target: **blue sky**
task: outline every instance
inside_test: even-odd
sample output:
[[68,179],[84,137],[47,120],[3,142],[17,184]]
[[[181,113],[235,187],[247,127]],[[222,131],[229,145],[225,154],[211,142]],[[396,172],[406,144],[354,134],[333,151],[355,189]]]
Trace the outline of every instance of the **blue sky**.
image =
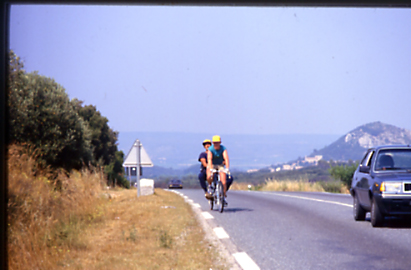
[[23,60],[27,71],[35,71],[52,78],[66,89],[69,96],[93,105],[108,119],[110,127],[118,131],[152,131],[221,134],[343,134],[363,124],[378,121],[411,130],[411,49],[411,9],[357,8],[211,7],[137,6],[12,5],[11,9],[10,32],[10,47]]

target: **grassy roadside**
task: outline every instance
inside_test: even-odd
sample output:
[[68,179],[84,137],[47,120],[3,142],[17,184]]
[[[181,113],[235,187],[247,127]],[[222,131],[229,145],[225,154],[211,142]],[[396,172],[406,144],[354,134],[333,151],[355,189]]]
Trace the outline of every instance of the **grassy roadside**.
[[110,199],[105,205],[105,220],[83,231],[82,236],[87,244],[85,250],[76,250],[59,262],[63,267],[73,269],[226,269],[223,259],[219,258],[209,243],[204,238],[204,233],[194,216],[190,206],[178,195],[157,188],[154,195],[144,196],[137,198],[135,190],[115,190],[107,193]]
[[116,190],[107,190],[102,180],[104,176],[98,171],[71,172],[68,176],[65,172],[51,175],[36,168],[35,160],[26,154],[24,149],[12,146],[9,150],[8,169],[9,174],[8,221],[8,237],[9,269],[23,270],[30,269],[94,269],[98,270],[109,269],[228,269],[225,259],[219,256],[210,242],[205,237],[205,233],[196,219],[193,211],[183,198],[172,192],[156,189],[154,195],[136,197],[135,190],[120,189]]

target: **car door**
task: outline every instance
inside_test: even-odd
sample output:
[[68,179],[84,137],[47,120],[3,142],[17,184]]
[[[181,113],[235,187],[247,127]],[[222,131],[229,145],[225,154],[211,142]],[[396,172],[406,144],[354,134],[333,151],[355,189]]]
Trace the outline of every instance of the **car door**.
[[354,187],[360,203],[362,205],[365,207],[370,207],[371,205],[368,191],[369,192],[371,180],[371,176],[370,174],[372,157],[373,157],[375,151],[373,150],[369,150],[364,157],[359,167],[354,176],[354,181],[355,185]]

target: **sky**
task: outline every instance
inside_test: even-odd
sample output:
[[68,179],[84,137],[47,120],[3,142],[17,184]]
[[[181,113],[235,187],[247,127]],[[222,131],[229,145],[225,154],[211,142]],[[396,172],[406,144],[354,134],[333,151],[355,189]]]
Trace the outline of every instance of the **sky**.
[[411,130],[411,26],[411,9],[381,8],[234,7],[122,6],[12,5],[10,21],[10,48],[23,60],[26,71],[34,71],[51,78],[64,87],[69,96],[84,101],[85,105],[95,105],[102,115],[108,118],[110,128],[120,132],[138,131],[145,132],[180,132],[221,134],[344,134],[363,124],[378,121]]

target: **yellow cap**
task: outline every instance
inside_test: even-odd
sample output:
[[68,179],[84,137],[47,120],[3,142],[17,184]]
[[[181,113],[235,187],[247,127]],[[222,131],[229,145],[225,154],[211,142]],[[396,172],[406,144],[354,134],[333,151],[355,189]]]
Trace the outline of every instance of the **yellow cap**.
[[211,141],[209,139],[205,139],[202,144],[204,145],[207,144],[211,144]]
[[220,136],[216,135],[212,137],[212,141],[215,142],[221,142],[221,140]]

